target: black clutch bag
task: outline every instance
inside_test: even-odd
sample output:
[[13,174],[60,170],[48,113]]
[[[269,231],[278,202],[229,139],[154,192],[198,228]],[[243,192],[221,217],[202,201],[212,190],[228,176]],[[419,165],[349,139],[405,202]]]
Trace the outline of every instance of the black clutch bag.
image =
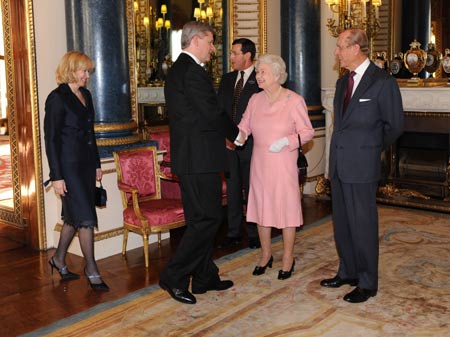
[[299,145],[298,152],[298,156],[297,163],[298,171],[299,181],[301,184],[304,180],[307,174],[307,170],[308,164],[306,157],[303,152],[302,149],[300,135],[298,134]]
[[105,189],[103,187],[101,181],[100,182],[100,186],[98,187],[96,187],[95,198],[95,205],[98,207],[104,207],[106,206],[107,198],[107,193]]

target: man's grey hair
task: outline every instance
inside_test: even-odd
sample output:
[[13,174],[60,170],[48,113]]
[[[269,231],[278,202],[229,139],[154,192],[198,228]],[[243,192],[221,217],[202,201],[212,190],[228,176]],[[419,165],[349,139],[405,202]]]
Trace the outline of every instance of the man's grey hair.
[[190,46],[191,41],[193,37],[197,35],[198,36],[203,37],[205,36],[207,32],[209,32],[214,35],[214,30],[209,24],[201,22],[195,21],[192,21],[188,22],[183,26],[181,38],[181,48],[184,49]]

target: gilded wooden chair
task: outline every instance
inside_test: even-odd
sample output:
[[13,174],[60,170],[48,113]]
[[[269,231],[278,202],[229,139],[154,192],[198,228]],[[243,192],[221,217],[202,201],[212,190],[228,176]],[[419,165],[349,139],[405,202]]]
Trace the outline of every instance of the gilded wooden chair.
[[158,233],[158,245],[161,241],[161,232],[168,231],[171,229],[184,226],[184,215],[182,203],[180,199],[166,199],[161,197],[161,192],[160,179],[163,177],[160,172],[157,160],[156,146],[143,147],[127,149],[114,152],[114,157],[118,180],[118,187],[121,193],[123,209],[123,221],[124,225],[122,253],[125,257],[129,230],[143,236],[145,263],[147,269],[149,264],[148,249],[148,238],[151,233]]

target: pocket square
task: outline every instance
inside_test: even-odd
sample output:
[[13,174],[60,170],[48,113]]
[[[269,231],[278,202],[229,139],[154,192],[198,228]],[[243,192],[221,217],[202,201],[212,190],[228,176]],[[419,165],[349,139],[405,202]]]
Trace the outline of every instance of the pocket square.
[[362,98],[358,100],[360,101],[358,102],[367,102],[372,100],[370,99],[366,99]]

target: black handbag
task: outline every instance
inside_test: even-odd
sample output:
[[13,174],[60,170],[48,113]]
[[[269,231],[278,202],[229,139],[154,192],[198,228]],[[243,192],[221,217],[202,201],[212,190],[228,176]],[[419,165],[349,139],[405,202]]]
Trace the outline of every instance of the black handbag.
[[299,181],[300,183],[304,182],[304,180],[307,174],[307,170],[308,164],[307,159],[302,150],[300,135],[298,134],[299,145],[298,152],[298,157],[297,162]]
[[107,193],[105,189],[103,188],[101,180],[100,181],[100,185],[98,188],[96,185],[95,198],[95,205],[98,207],[104,207],[106,206],[107,198]]

